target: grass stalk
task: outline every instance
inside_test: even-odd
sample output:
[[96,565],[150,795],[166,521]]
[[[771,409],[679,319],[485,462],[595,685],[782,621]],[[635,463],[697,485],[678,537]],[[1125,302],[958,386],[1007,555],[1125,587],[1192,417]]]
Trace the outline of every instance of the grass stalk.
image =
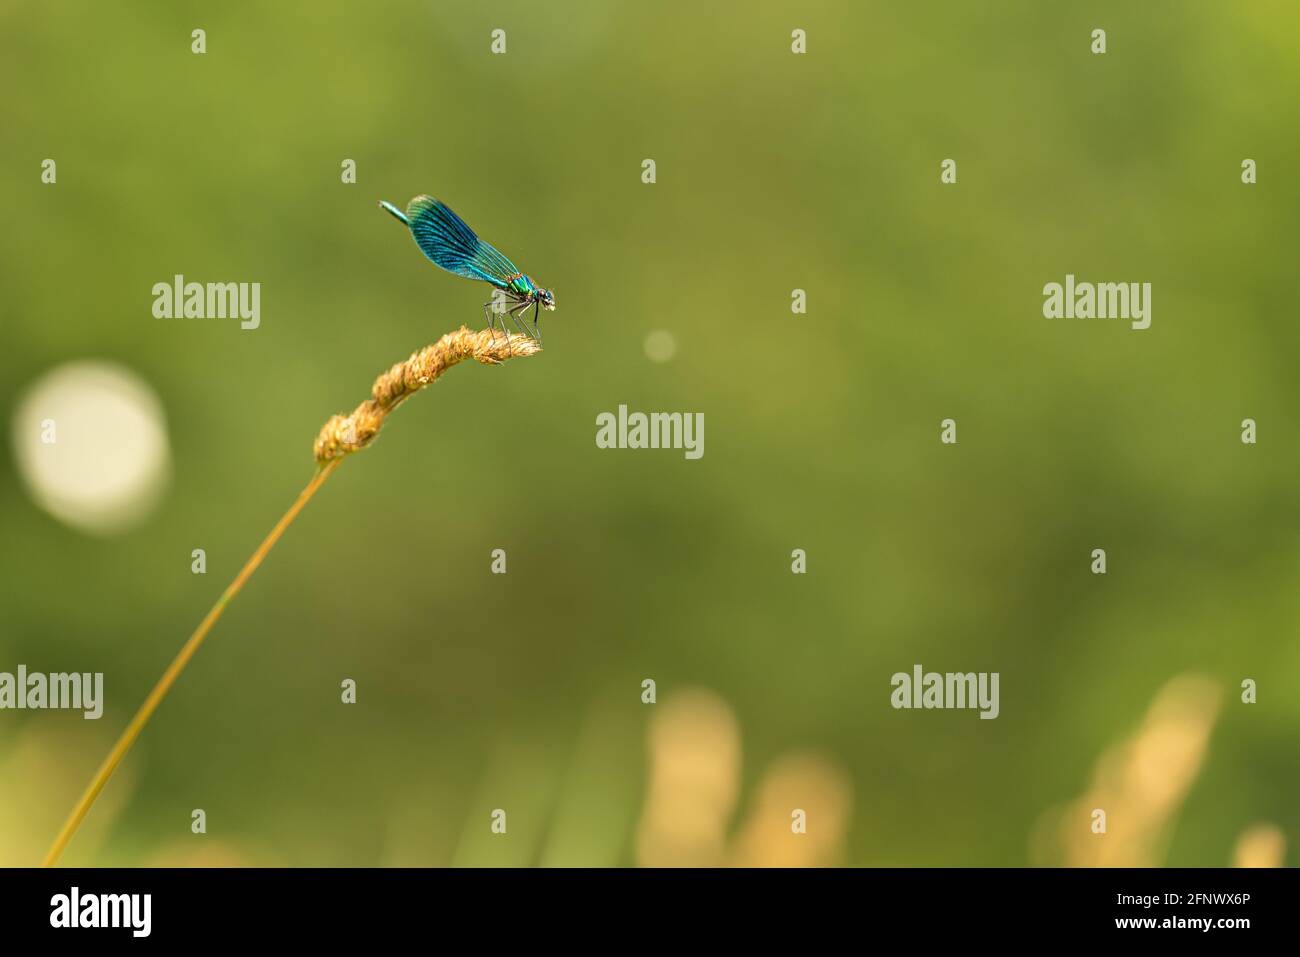
[[491,366],[510,358],[535,354],[540,349],[534,341],[519,335],[499,335],[489,331],[474,332],[463,327],[390,368],[375,380],[370,398],[359,405],[350,416],[333,415],[319,434],[313,447],[319,470],[241,569],[196,628],[159,679],[92,778],[45,857],[42,866],[55,866],[96,800],[161,703],[231,601],[238,594],[296,517],[347,455],[367,446],[376,436],[386,416],[411,395],[434,381],[453,365],[468,358]]

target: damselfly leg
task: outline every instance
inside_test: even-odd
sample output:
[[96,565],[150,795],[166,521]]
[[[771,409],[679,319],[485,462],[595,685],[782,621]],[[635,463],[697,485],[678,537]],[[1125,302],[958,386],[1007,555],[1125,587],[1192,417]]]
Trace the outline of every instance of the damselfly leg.
[[[495,300],[484,303],[485,317],[488,329],[492,334],[494,346],[496,342],[496,323]],[[504,324],[502,322],[502,332],[505,333]]]
[[[493,332],[493,341],[496,342],[496,330],[498,322],[502,333],[508,338],[510,334],[505,324],[505,319],[508,315],[521,334],[542,344],[536,321],[536,309],[540,305],[533,298],[521,300],[515,297],[502,296],[484,304],[484,310],[489,330]],[[525,319],[522,323],[520,318],[530,306],[536,307],[533,328],[529,329]]]
[[533,302],[526,301],[507,312],[513,322],[523,335],[538,342],[539,346],[541,343],[540,336],[534,332],[530,332],[525,321],[521,323],[520,317]]
[[538,322],[541,301],[538,299],[534,301],[534,314],[533,333],[540,347],[542,343]]

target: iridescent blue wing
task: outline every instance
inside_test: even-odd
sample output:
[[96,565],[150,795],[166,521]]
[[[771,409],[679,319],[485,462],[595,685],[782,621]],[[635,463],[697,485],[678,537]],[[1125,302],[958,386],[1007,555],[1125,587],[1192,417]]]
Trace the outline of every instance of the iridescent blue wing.
[[504,288],[509,285],[510,280],[519,276],[519,270],[502,254],[488,243],[480,239],[467,224],[442,202],[428,196],[418,196],[409,203],[406,214],[412,234],[423,253],[437,266],[459,276],[486,281],[499,288]]

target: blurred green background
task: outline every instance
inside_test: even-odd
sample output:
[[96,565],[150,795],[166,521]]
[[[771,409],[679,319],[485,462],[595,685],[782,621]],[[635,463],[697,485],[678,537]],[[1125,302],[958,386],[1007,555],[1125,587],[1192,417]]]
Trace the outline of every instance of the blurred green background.
[[[460,324],[481,325],[486,288],[437,271],[375,203],[433,192],[559,298],[539,357],[497,368],[462,367],[399,411],[373,446],[343,464],[239,597],[154,719],[65,858],[66,863],[433,864],[636,864],[674,859],[646,851],[655,722],[679,700],[710,700],[735,723],[683,764],[685,780],[718,773],[713,844],[682,862],[732,862],[782,756],[811,753],[822,769],[818,862],[894,865],[1089,863],[1072,839],[1128,841],[1133,863],[1229,865],[1245,830],[1264,823],[1294,864],[1300,833],[1300,609],[1295,280],[1300,16],[1292,2],[995,3],[464,3],[0,4],[0,402],[7,434],[0,453],[0,669],[104,671],[108,708],[98,723],[73,712],[0,712],[0,864],[35,863],[116,735],[190,631],[314,471],[310,443],[329,414],[352,410],[379,371]],[[125,533],[95,536],[70,528],[37,507],[19,475],[11,418],[26,389],[50,368],[83,357],[125,364],[156,392],[166,415],[172,474],[158,508]],[[1130,831],[1092,837],[1087,816],[1060,812],[1098,787],[1102,756],[1138,732],[1162,689],[1183,674],[1209,682],[1178,718],[1210,728],[1203,751],[1149,745],[1132,760],[1180,793],[1139,818],[1164,835],[1149,854]],[[913,666],[1001,673],[1001,716],[892,710],[889,677]],[[1043,319],[1041,289],[1065,277],[1153,283],[1153,325]],[[596,448],[595,416],[618,408],[705,413],[705,456]],[[153,318],[151,287],[179,273],[194,281],[261,282],[261,324]],[[661,330],[677,342],[669,362],[650,361],[644,341]],[[509,574],[489,574],[491,549],[507,549]],[[1088,573],[1094,547],[1108,549],[1108,575]],[[489,833],[493,808],[509,811],[508,836]],[[1244,677],[1259,681],[1259,704],[1239,703]],[[957,159],[958,184],[939,184],[942,159]],[[807,549],[808,574],[790,574],[791,549]],[[207,811],[208,834],[190,834],[190,809]],[[1240,443],[1244,417],[1259,422],[1258,445]],[[344,677],[358,681],[358,704],[339,703]],[[946,417],[959,423],[955,448],[938,441]],[[791,315],[792,289],[807,290],[808,314]],[[1240,183],[1245,157],[1258,161],[1259,184]],[[191,549],[206,549],[207,574],[191,574]],[[792,29],[807,30],[807,54],[790,52]],[[1107,30],[1108,53],[1089,52],[1095,27]],[[642,679],[657,681],[658,704],[641,703]],[[57,185],[40,182],[44,158],[57,160]],[[492,29],[506,30],[507,53],[490,53]]]

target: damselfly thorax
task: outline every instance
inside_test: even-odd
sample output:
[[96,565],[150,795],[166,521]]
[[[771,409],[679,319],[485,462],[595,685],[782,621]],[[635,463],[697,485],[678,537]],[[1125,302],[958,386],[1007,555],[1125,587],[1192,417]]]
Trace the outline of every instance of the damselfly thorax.
[[[445,204],[428,196],[418,196],[409,203],[405,215],[391,204],[381,201],[380,206],[408,226],[423,253],[438,267],[463,277],[484,281],[495,287],[492,297],[483,307],[488,326],[495,333],[497,322],[506,334],[505,320],[508,316],[520,332],[539,341],[538,318],[541,309],[555,310],[555,298],[551,291],[540,287],[490,244],[482,240]],[[532,327],[522,320],[531,306],[533,313]]]

